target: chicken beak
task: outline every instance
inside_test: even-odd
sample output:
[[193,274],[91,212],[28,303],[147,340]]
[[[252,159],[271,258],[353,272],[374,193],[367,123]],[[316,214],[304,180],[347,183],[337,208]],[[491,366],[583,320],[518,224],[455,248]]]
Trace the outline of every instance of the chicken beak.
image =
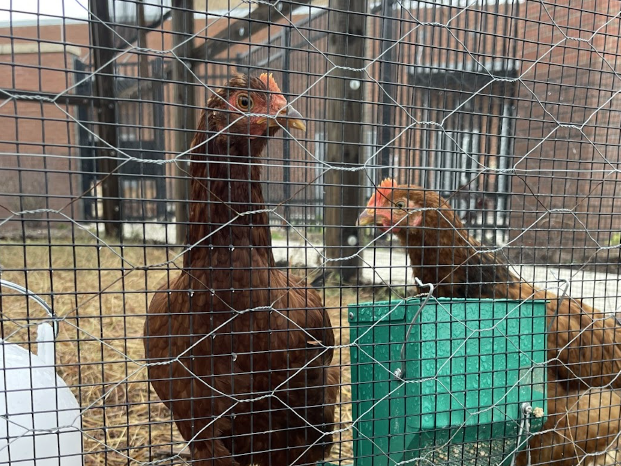
[[365,209],[359,217],[356,222],[358,226],[366,226],[375,225],[376,222],[375,213],[374,209]]
[[289,128],[293,128],[298,129],[302,131],[306,131],[306,126],[300,113],[292,107],[289,107],[289,110],[287,114]]
[[296,110],[293,107],[289,106],[286,115],[281,115],[276,118],[270,121],[270,126],[275,127],[280,127],[281,125],[287,128],[292,128],[304,131],[306,130],[306,126],[304,122],[301,114]]

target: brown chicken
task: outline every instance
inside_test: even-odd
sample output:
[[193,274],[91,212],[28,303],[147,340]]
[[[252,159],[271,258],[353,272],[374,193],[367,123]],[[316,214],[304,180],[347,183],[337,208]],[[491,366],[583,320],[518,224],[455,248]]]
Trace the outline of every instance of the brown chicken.
[[[461,221],[448,203],[437,194],[416,186],[398,186],[392,179],[383,180],[357,222],[362,226],[375,225],[395,234],[406,248],[415,274],[423,283],[431,283],[435,286],[434,297],[470,298],[547,299],[548,331],[548,410],[550,414],[544,428],[555,430],[532,439],[531,444],[534,463],[563,459],[561,465],[574,464],[576,458],[588,453],[604,452],[609,443],[614,442],[621,428],[620,420],[621,398],[608,387],[621,388],[621,329],[615,328],[615,320],[581,302],[568,297],[559,297],[548,291],[536,289],[513,274],[507,265],[495,254],[485,250],[477,240],[469,236]],[[521,455],[517,464],[523,464],[525,455]],[[604,387],[593,392],[589,387]]]
[[621,430],[621,398],[613,389],[597,387],[582,390],[578,389],[566,390],[564,383],[555,383],[554,379],[548,379],[548,417],[539,434],[533,435],[529,443],[529,450],[524,450],[517,455],[516,466],[537,465],[574,466],[579,464],[586,466],[598,466],[618,464],[618,443]]
[[335,339],[329,317],[317,292],[306,287],[305,282],[275,267],[268,218],[261,187],[261,156],[270,138],[282,127],[305,129],[300,114],[289,106],[271,75],[258,77],[236,77],[209,99],[192,144],[190,200],[189,247],[184,255],[182,272],[174,281],[163,286],[151,301],[145,326],[145,348],[149,369],[149,380],[162,401],[169,407],[184,439],[190,443],[194,464],[205,466],[311,464],[323,460],[331,449],[339,370],[331,364]]

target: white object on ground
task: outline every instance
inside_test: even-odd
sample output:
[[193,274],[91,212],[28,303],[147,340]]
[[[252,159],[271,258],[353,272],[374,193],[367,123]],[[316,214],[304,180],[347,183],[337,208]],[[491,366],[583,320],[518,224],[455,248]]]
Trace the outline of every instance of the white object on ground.
[[54,331],[49,324],[43,323],[38,326],[37,337],[37,356],[19,346],[0,339],[0,465],[14,464],[21,466],[83,466],[80,407],[73,394],[62,379],[57,375],[54,366]]

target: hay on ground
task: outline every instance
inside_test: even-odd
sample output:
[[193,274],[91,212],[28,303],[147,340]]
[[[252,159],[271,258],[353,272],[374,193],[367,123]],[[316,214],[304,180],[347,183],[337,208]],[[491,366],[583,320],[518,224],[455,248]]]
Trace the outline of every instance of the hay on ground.
[[[54,246],[41,242],[31,242],[26,246],[15,246],[5,242],[0,249],[0,262],[3,268],[2,278],[27,287],[53,305],[57,315],[63,319],[56,345],[57,371],[69,386],[83,409],[82,415],[85,461],[86,466],[104,465],[108,466],[125,465],[129,462],[161,461],[177,452],[188,452],[168,412],[147,383],[142,337],[145,314],[152,295],[144,290],[154,290],[170,276],[177,273],[179,262],[160,266],[175,257],[178,251],[161,247],[128,244],[121,248],[109,248],[87,237],[76,240],[77,245],[56,241]],[[8,290],[2,290],[5,295],[1,301],[2,317],[2,335],[6,340],[28,347],[28,342],[36,342],[36,325],[47,318],[44,310],[26,299]],[[349,350],[336,351],[335,364],[342,366],[342,386],[337,415],[344,431],[337,436],[331,459],[352,458]],[[343,297],[338,290],[330,290],[325,298],[337,334],[337,344],[348,344],[346,303],[356,300],[354,295]],[[183,462],[180,456],[172,462]]]

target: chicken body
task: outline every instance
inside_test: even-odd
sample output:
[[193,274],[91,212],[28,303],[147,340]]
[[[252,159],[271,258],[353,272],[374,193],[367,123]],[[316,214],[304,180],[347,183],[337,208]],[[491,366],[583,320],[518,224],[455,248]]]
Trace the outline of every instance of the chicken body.
[[[260,183],[260,157],[268,139],[282,126],[304,128],[297,112],[286,109],[287,103],[270,75],[259,78],[236,78],[209,100],[193,142],[189,239],[190,247],[184,255],[184,269],[176,280],[160,289],[151,302],[145,328],[145,349],[149,364],[149,379],[159,397],[170,409],[183,438],[189,442],[197,465],[295,465],[322,461],[330,452],[338,383],[338,368],[331,366],[335,334],[317,291],[305,287],[304,282],[275,268],[269,225]],[[245,112],[272,116],[246,116]]]
[[524,450],[517,455],[516,466],[537,465],[570,466],[582,465],[587,466],[600,466],[618,464],[618,443],[621,430],[621,399],[615,390],[599,387],[566,390],[565,384],[556,382],[552,379],[548,381],[548,417],[539,434],[533,436],[529,443],[529,450]]
[[[437,194],[416,186],[399,186],[392,180],[384,180],[359,218],[359,225],[375,225],[385,230],[391,230],[406,248],[415,275],[424,283],[433,283],[435,297],[517,299],[546,299],[548,322],[548,419],[543,428],[544,435],[534,437],[531,442],[533,463],[570,465],[587,453],[594,456],[618,440],[616,436],[621,430],[621,399],[611,388],[621,388],[621,331],[615,324],[615,319],[580,302],[568,297],[560,297],[549,291],[536,289],[513,274],[503,261],[484,249],[477,240],[469,236],[461,221],[448,203]],[[518,457],[518,464],[526,464],[525,453]]]

